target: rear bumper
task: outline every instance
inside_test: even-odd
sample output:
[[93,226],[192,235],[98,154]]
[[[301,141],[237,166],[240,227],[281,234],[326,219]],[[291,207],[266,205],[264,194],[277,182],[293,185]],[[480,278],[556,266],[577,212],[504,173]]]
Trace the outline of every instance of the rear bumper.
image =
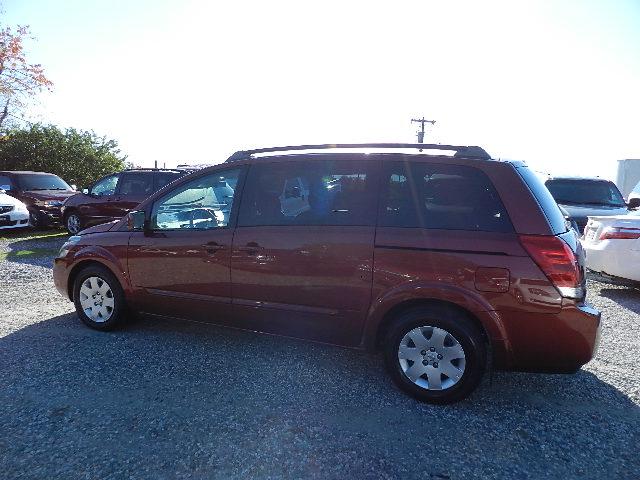
[[601,323],[601,313],[587,304],[567,304],[562,307],[560,312],[556,314],[526,313],[520,312],[503,316],[508,342],[507,349],[508,353],[506,365],[496,365],[506,370],[557,373],[573,373],[595,356],[600,341]]
[[616,277],[637,282],[640,282],[640,250],[634,249],[636,245],[637,240],[604,240],[596,243],[582,242],[586,253],[586,265],[589,270],[603,275],[603,277]]

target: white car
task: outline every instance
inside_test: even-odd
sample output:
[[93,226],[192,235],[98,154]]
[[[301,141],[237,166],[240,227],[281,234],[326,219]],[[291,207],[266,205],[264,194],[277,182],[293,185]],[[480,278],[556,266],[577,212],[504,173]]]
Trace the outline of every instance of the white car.
[[586,253],[586,265],[588,269],[606,279],[628,283],[640,282],[640,212],[636,211],[627,215],[611,216],[590,216],[584,231],[584,235],[581,240]]
[[5,190],[0,189],[0,229],[4,229],[23,228],[29,226],[29,213],[25,204],[19,200],[5,193]]

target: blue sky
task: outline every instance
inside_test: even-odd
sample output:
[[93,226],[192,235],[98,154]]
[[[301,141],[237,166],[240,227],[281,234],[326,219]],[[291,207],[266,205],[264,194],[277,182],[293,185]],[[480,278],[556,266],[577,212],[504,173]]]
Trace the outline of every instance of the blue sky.
[[613,176],[617,158],[640,158],[638,119],[640,112],[640,8],[639,0],[594,1],[372,2],[260,2],[156,1],[3,0],[2,24],[29,24],[37,40],[28,44],[31,59],[42,64],[55,84],[54,93],[43,95],[30,113],[31,119],[88,129],[117,139],[132,161],[140,164],[220,162],[237,149],[285,144],[372,141],[412,141],[416,132],[409,118],[422,115],[438,120],[427,138],[438,142],[482,145],[494,156],[523,159],[542,172]]

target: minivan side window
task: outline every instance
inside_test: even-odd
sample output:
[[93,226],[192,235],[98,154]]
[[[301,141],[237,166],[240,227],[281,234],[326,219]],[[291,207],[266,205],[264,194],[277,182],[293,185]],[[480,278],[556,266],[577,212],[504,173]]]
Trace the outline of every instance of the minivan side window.
[[158,191],[159,190],[170,183],[179,178],[184,174],[176,172],[157,172],[155,175],[155,182],[156,182],[155,186],[154,191]]
[[153,191],[153,174],[150,172],[133,172],[122,174],[117,188],[119,195],[144,196],[149,196]]
[[333,160],[291,161],[257,164],[252,165],[248,175],[239,214],[238,226],[321,225],[375,225],[375,195],[376,183],[372,176],[375,166],[370,162],[355,161],[338,159]]
[[213,229],[227,226],[230,219],[237,184],[241,169],[233,169],[202,176],[175,189],[154,203],[151,216],[151,228],[156,230]]
[[96,196],[113,195],[115,192],[119,176],[117,175],[112,175],[98,181],[91,189],[91,194]]
[[386,162],[384,166],[384,184],[379,214],[379,225],[383,226],[454,230],[501,232],[513,232],[513,227],[503,204],[495,188],[487,176],[481,170],[468,166],[422,163]]

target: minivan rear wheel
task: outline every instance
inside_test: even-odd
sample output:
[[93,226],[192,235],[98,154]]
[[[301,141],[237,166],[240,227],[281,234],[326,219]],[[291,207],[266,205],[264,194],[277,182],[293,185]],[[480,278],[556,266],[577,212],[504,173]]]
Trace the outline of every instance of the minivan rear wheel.
[[471,394],[480,383],[486,366],[487,350],[483,334],[465,313],[439,305],[412,309],[399,314],[389,329],[384,344],[384,353],[387,370],[396,384],[403,390],[421,401],[437,404],[446,404],[462,400]]
[[107,268],[93,264],[82,270],[75,278],[73,296],[74,303],[78,316],[83,323],[93,329],[104,331],[112,330],[122,323],[126,308],[124,294],[120,284],[113,274]]

